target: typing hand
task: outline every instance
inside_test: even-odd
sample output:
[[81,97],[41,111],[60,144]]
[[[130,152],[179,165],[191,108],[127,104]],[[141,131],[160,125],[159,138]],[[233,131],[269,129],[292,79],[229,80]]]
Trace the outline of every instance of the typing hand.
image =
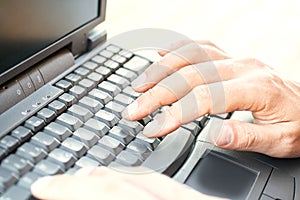
[[167,51],[158,52],[163,58],[151,66],[133,82],[132,87],[139,92],[145,92],[123,112],[123,117],[132,120],[139,120],[164,105],[172,105],[161,114],[157,114],[153,121],[145,127],[144,134],[150,137],[156,137],[165,135],[182,125],[206,114],[215,114],[231,112],[237,110],[251,110],[255,120],[254,124],[231,120],[225,120],[220,133],[212,135],[211,139],[214,144],[222,148],[236,150],[243,150],[259,152],[276,157],[300,157],[300,84],[283,78],[269,66],[255,59],[248,58],[242,59],[232,59],[223,51],[215,45],[207,41],[192,42],[185,41],[174,45]]
[[179,199],[218,199],[213,197],[209,197],[200,193],[165,176],[154,172],[143,174],[128,174],[116,171],[103,167],[97,168],[87,168],[79,170],[74,176],[66,175],[57,175],[52,177],[48,177],[40,179],[32,185],[32,193],[38,198],[48,200],[48,199],[55,200],[65,200],[69,199],[76,200],[88,199],[91,200],[95,199],[112,200],[126,199],[130,200],[135,199],[153,200],[164,199],[168,199],[172,200]]

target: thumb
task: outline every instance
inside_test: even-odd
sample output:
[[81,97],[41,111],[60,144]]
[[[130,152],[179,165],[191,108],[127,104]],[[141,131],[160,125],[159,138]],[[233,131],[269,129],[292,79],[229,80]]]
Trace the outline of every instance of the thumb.
[[218,132],[210,132],[209,135],[210,140],[217,146],[221,148],[230,150],[253,151],[263,153],[271,156],[280,157],[285,157],[284,153],[280,147],[280,139],[283,132],[282,128],[275,124],[255,124],[233,120],[224,120],[222,126]]

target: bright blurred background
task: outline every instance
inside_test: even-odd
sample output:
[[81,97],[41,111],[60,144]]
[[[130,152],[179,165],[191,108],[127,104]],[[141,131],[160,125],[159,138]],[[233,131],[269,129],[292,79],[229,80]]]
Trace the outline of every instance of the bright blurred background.
[[192,39],[207,39],[212,41],[234,57],[254,57],[258,58],[270,66],[275,67],[290,78],[299,81],[300,63],[300,1],[294,0],[243,0],[147,0],[108,0],[105,26],[108,32],[109,38],[124,32],[140,28],[160,28],[172,30],[180,33]]

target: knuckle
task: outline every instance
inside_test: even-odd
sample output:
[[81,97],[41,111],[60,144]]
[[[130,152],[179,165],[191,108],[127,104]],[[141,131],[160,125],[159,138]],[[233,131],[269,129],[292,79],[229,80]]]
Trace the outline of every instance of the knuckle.
[[255,69],[262,70],[269,68],[266,66],[268,65],[266,65],[262,62],[256,58],[250,57],[251,58],[246,58],[242,59],[242,62],[246,63],[249,66]]
[[158,98],[157,95],[156,90],[153,88],[149,89],[147,92],[148,97],[149,95],[149,99],[153,100],[155,103],[156,104],[161,107],[161,106],[165,105],[164,104],[161,98]]
[[258,134],[250,127],[246,125],[242,126],[238,126],[235,124],[232,125],[232,126],[236,133],[242,133],[242,137],[237,137],[236,148],[240,150],[253,150],[256,146],[257,143],[258,145],[259,137],[258,139]]
[[212,102],[210,100],[210,95],[209,91],[207,87],[204,86],[206,85],[198,85],[200,86],[196,86],[192,91],[192,92],[195,96],[198,101],[201,101],[204,106],[205,104],[206,109],[207,109],[206,113],[211,113],[212,111]]

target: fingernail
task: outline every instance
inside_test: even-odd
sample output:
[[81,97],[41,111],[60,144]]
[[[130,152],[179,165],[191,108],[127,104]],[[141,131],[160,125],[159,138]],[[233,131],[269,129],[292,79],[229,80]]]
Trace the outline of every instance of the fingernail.
[[45,189],[46,189],[49,184],[53,179],[53,177],[47,176],[40,178],[32,184],[31,189],[32,193],[36,194],[41,192]]
[[139,76],[134,80],[133,80],[131,84],[134,89],[137,89],[143,87],[145,83],[147,78],[145,73],[143,73]]
[[161,129],[162,128],[160,124],[157,120],[153,120],[153,121],[149,123],[145,126],[143,130],[143,134],[148,137],[154,137]]
[[130,120],[134,114],[138,111],[138,103],[139,102],[135,101],[134,102],[130,104],[130,105],[126,107],[124,111],[122,113],[122,117],[125,119]]
[[220,147],[225,146],[231,143],[233,137],[233,133],[231,127],[227,126],[229,125],[224,125],[220,133],[221,134],[216,134],[216,136],[217,137],[213,138],[215,145]]

